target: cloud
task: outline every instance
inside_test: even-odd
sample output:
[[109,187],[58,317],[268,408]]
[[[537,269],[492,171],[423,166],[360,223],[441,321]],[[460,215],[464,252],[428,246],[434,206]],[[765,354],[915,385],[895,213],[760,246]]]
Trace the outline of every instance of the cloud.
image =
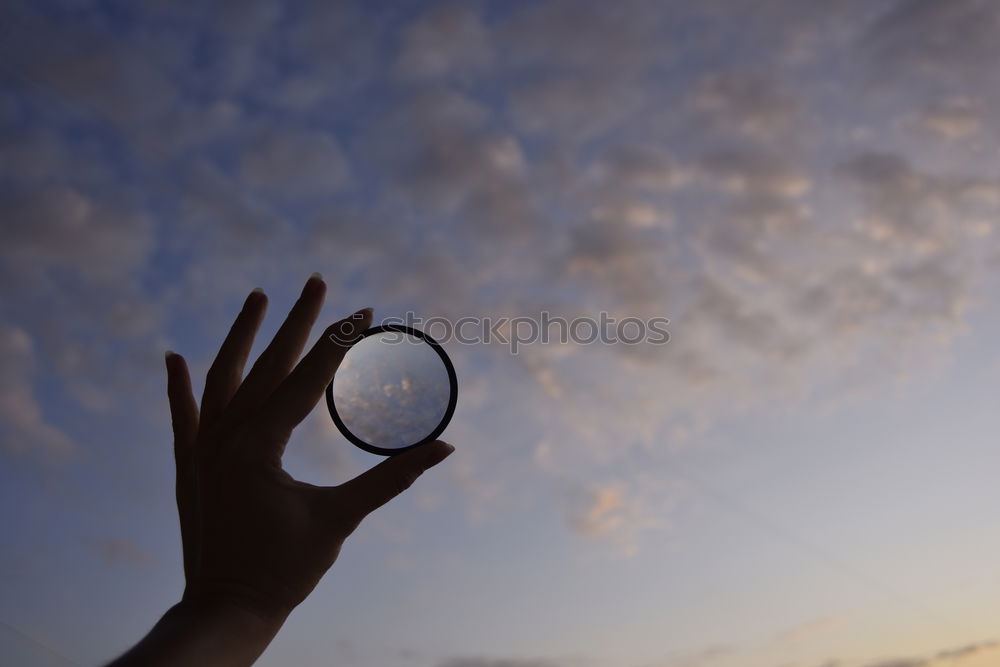
[[421,212],[432,215],[438,226],[462,225],[459,232],[469,236],[516,236],[531,228],[536,221],[522,147],[517,137],[491,126],[492,111],[472,97],[450,89],[433,87],[416,93],[397,109],[390,112],[374,123],[360,149],[375,163],[390,185],[389,196],[399,196],[418,205]]
[[55,268],[70,271],[79,279],[92,283],[110,281],[141,266],[153,248],[152,221],[141,212],[120,209],[77,188],[66,186],[44,186],[39,184],[14,193],[0,194],[0,207],[5,213],[5,242],[2,254],[5,268],[29,279]]
[[355,345],[345,357],[334,381],[332,393],[338,414],[349,431],[367,443],[389,449],[411,445],[423,439],[439,425],[449,403],[450,389],[445,367],[430,346],[409,340],[393,342],[393,334],[369,336]]
[[402,31],[402,45],[395,64],[396,75],[407,81],[453,76],[466,80],[487,70],[493,64],[494,56],[491,46],[491,35],[474,9],[458,3],[435,5]]
[[976,85],[982,75],[989,75],[989,63],[1000,57],[1000,45],[994,37],[1000,19],[1000,8],[991,2],[979,0],[955,0],[943,3],[932,0],[907,0],[897,4],[883,15],[863,36],[861,44],[876,64],[875,71],[894,76],[918,75],[942,82],[947,81]]
[[758,140],[773,139],[780,135],[787,135],[794,126],[801,121],[798,100],[789,93],[781,89],[773,79],[758,72],[748,71],[731,71],[727,72],[714,72],[704,77],[691,92],[690,104],[710,122],[714,124],[715,131],[723,133],[733,131]]
[[841,625],[841,620],[835,617],[825,617],[807,622],[780,632],[774,637],[774,642],[778,644],[794,643],[806,640],[812,638],[817,635],[833,630]]
[[328,196],[342,189],[349,184],[349,169],[347,159],[332,133],[316,131],[273,131],[265,136],[249,140],[240,159],[239,171],[241,179],[249,185],[275,195],[292,198],[306,196]]
[[978,642],[951,649],[945,649],[929,656],[917,658],[904,658],[884,660],[867,664],[863,667],[944,667],[952,665],[962,665],[968,660],[975,660],[986,655],[996,654],[1000,655],[1000,642],[992,640],[990,641]]
[[947,649],[940,652],[934,658],[939,661],[946,661],[959,662],[966,659],[992,653],[1000,653],[1000,642],[994,640],[975,643],[952,649]]
[[4,433],[4,449],[13,454],[33,453],[49,462],[65,462],[78,452],[78,445],[57,426],[47,419],[35,391],[36,366],[34,345],[29,333],[18,328],[5,325],[0,328],[0,425]]
[[681,185],[686,181],[686,177],[664,146],[647,144],[643,145],[619,144],[610,146],[595,158],[589,169],[598,189],[608,188],[614,191],[637,191],[652,194],[659,194]]
[[669,510],[669,502],[650,503],[653,496],[652,490],[644,487],[640,477],[629,484],[618,482],[593,483],[575,487],[568,493],[570,525],[578,534],[589,539],[607,541],[615,547],[621,555],[631,556],[638,552],[640,538],[645,532],[663,527],[665,515]]
[[561,136],[572,142],[580,142],[600,135],[627,121],[644,104],[646,91],[628,80],[611,78],[594,80],[589,76],[552,75],[521,86],[510,94],[510,114],[514,124],[519,131],[536,140],[551,140]]
[[505,65],[515,71],[585,72],[596,80],[604,80],[623,75],[631,77],[642,72],[644,67],[662,62],[672,54],[672,49],[662,38],[663,30],[669,27],[672,15],[669,7],[655,3],[633,3],[624,11],[608,14],[598,0],[553,0],[532,5],[510,14],[496,26],[496,36],[505,46]]
[[718,664],[718,660],[725,660],[736,654],[738,650],[737,645],[725,643],[715,643],[694,650],[676,654],[664,660],[655,662],[651,667],[707,667],[714,664]]
[[952,242],[970,233],[987,233],[977,228],[984,212],[1000,203],[1000,186],[993,179],[933,174],[916,170],[900,155],[880,153],[866,153],[853,158],[840,166],[840,172],[858,188],[871,214],[858,221],[864,234],[877,243],[894,243],[900,248],[923,256],[944,252]]
[[459,657],[446,660],[440,663],[438,667],[559,667],[566,663],[535,659],[464,657]]
[[918,123],[920,128],[931,134],[950,141],[959,141],[974,136],[982,129],[984,122],[984,111],[982,103],[966,97],[954,97],[927,105],[918,113]]
[[[29,334],[30,346],[23,348],[23,372],[19,381],[30,391],[35,379],[70,399],[60,410],[67,422],[73,403],[92,414],[110,412],[118,406],[115,394],[124,386],[134,395],[141,395],[149,359],[155,359],[156,350],[144,361],[150,345],[158,345],[165,310],[156,298],[146,293],[140,277],[159,246],[155,215],[119,180],[118,166],[108,162],[109,151],[96,140],[76,149],[62,130],[45,133],[21,117],[13,129],[17,138],[5,144],[5,159],[0,170],[0,205],[5,223],[5,243],[0,252],[4,314],[13,328]],[[64,458],[76,434],[41,430],[40,422],[32,440],[45,443],[53,460]],[[21,420],[41,420],[37,410],[26,406]],[[27,432],[27,422],[20,423],[21,433]]]
[[128,538],[114,537],[103,537],[99,538],[88,538],[84,540],[85,544],[101,556],[105,563],[110,566],[123,565],[140,568],[150,567],[154,560],[153,555]]
[[497,42],[504,44],[501,68],[512,75],[508,98],[510,118],[518,128],[536,140],[559,146],[565,141],[570,145],[597,136],[622,123],[645,106],[650,99],[650,89],[643,78],[648,69],[668,59],[674,50],[662,36],[671,23],[670,6],[654,3],[634,3],[625,11],[608,14],[600,2],[568,2],[560,0],[535,4],[513,13],[495,27]]
[[35,9],[24,3],[14,3],[4,20],[8,27],[5,35],[4,56],[24,79],[53,92],[70,111],[95,117],[134,139],[138,139],[148,127],[168,114],[178,101],[179,92],[164,68],[117,37],[99,28],[95,22],[76,24],[40,16]]
[[789,158],[779,153],[745,149],[713,153],[706,156],[700,161],[697,168],[704,184],[732,194],[754,194],[784,197],[796,197],[804,194],[812,187],[809,175],[792,163]]

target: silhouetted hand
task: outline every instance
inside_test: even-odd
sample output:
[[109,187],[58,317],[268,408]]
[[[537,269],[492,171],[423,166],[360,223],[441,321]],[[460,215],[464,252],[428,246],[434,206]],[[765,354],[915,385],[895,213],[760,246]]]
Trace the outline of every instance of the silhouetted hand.
[[181,602],[169,611],[146,638],[114,664],[250,664],[262,652],[288,615],[311,591],[337,557],[343,543],[366,515],[406,489],[426,470],[454,452],[453,446],[438,440],[388,459],[340,486],[320,487],[297,481],[281,468],[281,457],[293,429],[310,413],[325,391],[349,346],[338,341],[350,341],[371,324],[372,310],[367,308],[331,326],[302,360],[298,360],[324,301],[325,285],[318,274],[310,278],[282,326],[244,379],[243,371],[268,301],[262,290],[251,292],[207,375],[200,410],[194,398],[185,360],[177,354],[167,353],[168,392],[174,432],[177,477],[176,492],[180,518],[186,586]]

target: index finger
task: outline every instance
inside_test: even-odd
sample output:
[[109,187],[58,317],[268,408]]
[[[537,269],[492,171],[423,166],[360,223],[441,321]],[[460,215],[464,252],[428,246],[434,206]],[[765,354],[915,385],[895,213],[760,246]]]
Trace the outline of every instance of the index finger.
[[[265,403],[261,417],[263,430],[279,437],[268,439],[281,448],[286,436],[310,413],[322,396],[354,339],[371,324],[373,312],[371,308],[365,308],[329,327],[311,349],[301,360]],[[277,450],[279,459],[282,452]]]

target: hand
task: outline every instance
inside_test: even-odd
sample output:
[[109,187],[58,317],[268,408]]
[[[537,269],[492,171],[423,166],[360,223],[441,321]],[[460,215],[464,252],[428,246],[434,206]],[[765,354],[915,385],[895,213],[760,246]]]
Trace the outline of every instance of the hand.
[[[183,619],[171,621],[161,634],[184,635],[178,628],[193,626],[192,615],[215,625],[247,646],[247,631],[257,637],[256,646],[236,659],[223,651],[214,664],[248,664],[254,660],[296,605],[305,599],[337,557],[343,543],[365,516],[409,487],[423,472],[455,451],[451,445],[438,440],[387,459],[356,478],[338,486],[320,487],[297,481],[281,468],[281,457],[293,429],[313,410],[349,348],[341,341],[350,340],[370,325],[373,311],[365,309],[329,328],[306,356],[298,360],[324,301],[325,283],[314,274],[270,344],[243,379],[243,371],[268,301],[262,290],[250,293],[207,375],[200,411],[194,398],[185,360],[177,354],[167,353],[168,391],[175,440],[176,492],[180,518],[186,586],[181,603],[171,611]],[[142,643],[121,659],[128,658],[144,647]],[[211,641],[199,638],[200,651]],[[147,649],[140,656],[149,660]]]

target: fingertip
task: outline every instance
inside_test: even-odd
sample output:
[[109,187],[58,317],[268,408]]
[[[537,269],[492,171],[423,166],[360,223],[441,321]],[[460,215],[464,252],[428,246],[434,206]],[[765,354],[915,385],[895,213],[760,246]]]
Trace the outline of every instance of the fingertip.
[[165,362],[168,374],[168,378],[183,378],[187,373],[187,366],[184,357],[170,349],[165,352]]
[[373,317],[373,307],[366,307],[357,311],[349,317],[356,333],[366,330],[371,324]]
[[434,443],[442,447],[447,450],[449,454],[455,452],[455,447],[451,444],[445,441],[441,440],[435,440]]
[[179,360],[183,360],[181,356],[172,350],[166,350],[164,354],[165,364],[168,372],[175,371],[177,368]]
[[422,450],[421,458],[426,469],[434,466],[441,462],[455,451],[455,447],[445,441],[439,440],[435,440],[417,449]]
[[261,287],[255,287],[249,294],[244,305],[244,309],[266,305],[268,299],[264,291]]
[[334,343],[344,348],[350,347],[358,340],[361,333],[369,328],[371,323],[373,310],[369,307],[359,310],[347,317],[331,325],[325,332],[325,336]]
[[314,272],[308,279],[303,289],[303,296],[317,296],[325,294],[326,286],[325,282],[322,276],[319,272]]

